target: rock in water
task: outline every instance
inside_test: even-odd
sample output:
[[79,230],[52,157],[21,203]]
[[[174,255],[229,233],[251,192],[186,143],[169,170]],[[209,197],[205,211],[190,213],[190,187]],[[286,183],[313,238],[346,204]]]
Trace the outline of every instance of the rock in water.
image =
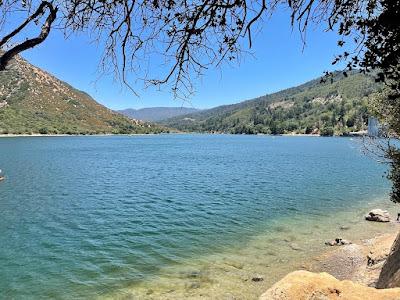
[[365,219],[369,221],[384,222],[389,222],[390,220],[390,216],[388,212],[384,210],[380,209],[372,209],[365,217]]
[[353,243],[349,241],[344,239],[339,238],[335,238],[337,239],[325,242],[325,245],[334,246],[339,246],[352,244]]
[[265,293],[260,298],[260,300],[282,300],[305,299],[329,299],[358,300],[363,299],[386,300],[396,300],[400,299],[400,288],[386,289],[377,289],[360,285],[348,280],[340,281],[334,277],[326,273],[314,273],[306,271],[296,271],[289,274],[273,286]]
[[303,250],[300,246],[295,243],[291,243],[290,246],[291,249],[297,251],[301,251]]
[[5,176],[2,170],[0,168],[0,181],[4,180],[5,178]]

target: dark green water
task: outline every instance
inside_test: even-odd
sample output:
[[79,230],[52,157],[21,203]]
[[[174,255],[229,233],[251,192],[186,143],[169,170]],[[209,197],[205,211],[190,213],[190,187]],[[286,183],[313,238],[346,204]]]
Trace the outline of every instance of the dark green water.
[[390,185],[383,177],[384,167],[361,153],[361,142],[344,138],[334,138],[198,135],[162,135],[158,136],[106,137],[0,138],[0,168],[6,172],[7,179],[0,183],[0,299],[40,299],[53,298],[62,299],[93,298],[114,293],[121,289],[141,283],[158,275],[161,270],[199,256],[222,253],[225,249],[239,248],[260,233],[274,229],[279,222],[300,215],[329,217],[333,213],[354,208],[387,194]]

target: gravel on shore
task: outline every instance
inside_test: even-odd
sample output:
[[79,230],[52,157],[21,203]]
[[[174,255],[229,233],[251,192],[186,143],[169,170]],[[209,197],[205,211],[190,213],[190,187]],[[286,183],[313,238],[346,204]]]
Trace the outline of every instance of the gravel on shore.
[[366,286],[375,287],[377,281],[381,270],[386,259],[390,251],[392,245],[398,233],[387,233],[385,234],[351,244],[337,247],[315,258],[306,269],[313,272],[326,272],[332,275],[339,280],[352,280],[352,281]]

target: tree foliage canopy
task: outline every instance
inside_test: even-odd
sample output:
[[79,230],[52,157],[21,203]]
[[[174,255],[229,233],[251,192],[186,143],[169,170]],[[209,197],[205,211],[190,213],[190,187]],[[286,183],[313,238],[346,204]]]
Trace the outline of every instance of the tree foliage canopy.
[[[5,33],[0,42],[0,46],[5,52],[0,58],[0,68],[4,69],[8,62],[13,56],[42,42],[46,39],[52,27],[62,29],[67,36],[79,32],[85,32],[105,47],[101,64],[105,71],[113,71],[124,82],[128,84],[127,74],[131,74],[137,79],[142,79],[145,83],[154,85],[169,84],[176,96],[186,96],[193,91],[193,77],[200,76],[208,67],[219,66],[222,62],[237,60],[252,44],[252,32],[264,24],[262,20],[273,14],[276,8],[282,6],[290,9],[292,22],[304,35],[310,23],[319,23],[328,30],[338,31],[339,36],[338,45],[343,47],[349,45],[343,53],[338,55],[334,63],[345,60],[349,69],[358,68],[367,72],[378,67],[383,71],[378,75],[381,80],[391,79],[392,84],[399,82],[400,71],[398,64],[400,52],[399,41],[399,1],[387,0],[221,0],[214,1],[180,0],[55,0],[50,2],[38,0],[0,0],[1,13],[0,24],[4,26],[16,14],[25,16],[24,22],[9,33]],[[40,36],[17,43],[22,30],[33,22],[42,27]],[[167,66],[167,74],[153,74],[151,66],[156,69],[161,64]]]

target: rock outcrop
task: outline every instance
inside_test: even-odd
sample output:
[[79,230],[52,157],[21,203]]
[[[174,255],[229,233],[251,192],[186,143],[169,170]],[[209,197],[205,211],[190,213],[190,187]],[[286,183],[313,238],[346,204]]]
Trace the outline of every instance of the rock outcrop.
[[400,287],[400,233],[399,233],[391,248],[389,255],[384,264],[381,271],[377,284],[377,288],[385,288]]
[[365,219],[369,221],[384,222],[388,222],[390,221],[390,217],[389,213],[385,210],[379,209],[372,209],[365,217]]
[[360,285],[349,280],[339,281],[334,277],[326,273],[314,273],[306,271],[296,271],[289,274],[273,286],[265,293],[260,298],[260,300],[295,300],[324,299],[328,300],[332,299],[353,300],[367,299],[382,300],[396,300],[400,299],[400,288],[384,289],[377,289]]

